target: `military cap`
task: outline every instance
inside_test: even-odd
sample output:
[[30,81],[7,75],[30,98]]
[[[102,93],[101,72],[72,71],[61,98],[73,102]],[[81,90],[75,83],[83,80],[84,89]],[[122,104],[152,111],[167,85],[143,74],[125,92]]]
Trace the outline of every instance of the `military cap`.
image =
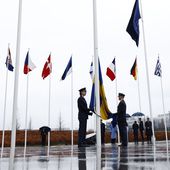
[[118,93],[118,96],[120,96],[124,97],[126,95],[122,93]]
[[86,90],[85,86],[84,88],[79,89],[79,92],[86,91]]

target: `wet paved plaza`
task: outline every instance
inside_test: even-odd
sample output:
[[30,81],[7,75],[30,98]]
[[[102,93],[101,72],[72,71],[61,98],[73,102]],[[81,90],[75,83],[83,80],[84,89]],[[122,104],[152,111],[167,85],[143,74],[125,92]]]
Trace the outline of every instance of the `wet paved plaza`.
[[[28,147],[27,150],[26,159],[23,158],[23,154],[24,148],[22,147],[16,147],[16,154],[14,170],[150,170],[154,169],[159,170],[170,170],[170,162],[168,158],[170,154],[167,156],[166,145],[165,141],[161,142],[156,142],[156,149],[151,145],[145,143],[143,146],[140,142],[137,146],[131,142],[127,148],[118,147],[117,145],[106,144],[102,146],[101,151],[96,149],[96,146],[94,146],[83,148],[79,148],[75,145],[72,152],[71,146],[51,146],[50,151],[50,155],[51,156],[47,157],[47,147]],[[9,152],[10,148],[5,148],[4,152],[4,156],[1,160],[1,165],[0,163],[1,170],[8,170],[9,158]]]

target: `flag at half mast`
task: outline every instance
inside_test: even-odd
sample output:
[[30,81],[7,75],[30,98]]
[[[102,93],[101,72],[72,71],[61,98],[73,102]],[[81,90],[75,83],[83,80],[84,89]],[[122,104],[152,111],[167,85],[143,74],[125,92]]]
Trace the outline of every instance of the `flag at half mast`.
[[[99,63],[99,84],[100,100],[100,110],[101,118],[105,120],[109,119],[112,114],[109,109],[108,107],[107,100],[105,94],[103,82],[101,69],[100,65],[100,61]],[[91,93],[90,108],[90,109],[95,111],[95,78],[93,80],[92,90]],[[95,75],[93,76],[95,77]]]
[[134,80],[137,80],[137,58],[136,58],[130,72],[131,75],[133,76]]
[[161,62],[160,64],[159,58],[160,57],[158,57],[155,69],[154,75],[156,75],[160,77],[162,77]]
[[64,80],[72,71],[72,56],[71,56],[69,61],[62,76],[61,79],[62,80]]
[[45,63],[44,67],[42,71],[42,78],[45,79],[49,74],[50,76],[50,74],[52,71],[52,67],[51,58],[51,54],[50,54],[46,62]]
[[107,67],[106,75],[113,81],[116,77],[116,66],[115,57],[112,62],[108,68]]
[[34,64],[29,56],[29,51],[28,51],[25,59],[23,72],[25,73],[23,74],[27,74],[31,71],[36,68],[35,64]]
[[13,71],[14,67],[13,68],[11,56],[10,48],[8,46],[8,53],[6,59],[6,63],[5,61],[6,66],[9,71]]

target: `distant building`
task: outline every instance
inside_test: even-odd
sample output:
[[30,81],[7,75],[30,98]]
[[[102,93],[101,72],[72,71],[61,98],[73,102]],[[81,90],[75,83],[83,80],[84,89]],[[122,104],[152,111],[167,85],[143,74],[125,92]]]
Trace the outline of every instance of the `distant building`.
[[[154,125],[156,130],[164,130],[164,114],[160,114],[155,118],[154,119]],[[167,127],[168,130],[170,130],[170,112],[166,113],[165,115]]]

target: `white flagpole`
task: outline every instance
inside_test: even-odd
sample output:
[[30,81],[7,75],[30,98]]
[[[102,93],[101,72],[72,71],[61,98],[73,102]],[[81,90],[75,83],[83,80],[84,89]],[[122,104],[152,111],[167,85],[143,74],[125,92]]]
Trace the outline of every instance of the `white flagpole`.
[[[49,79],[49,100],[48,113],[48,127],[50,127],[50,121],[51,107],[51,74],[50,72]],[[47,155],[49,158],[50,144],[50,130],[48,133],[48,144]],[[50,61],[50,68],[51,66],[51,59]]]
[[[116,76],[115,81],[115,85],[116,99],[116,106],[118,106],[118,100],[117,93],[118,95],[117,90],[117,75],[115,71]],[[117,130],[118,134],[117,133],[118,137],[118,144],[120,144],[120,133],[118,125],[115,126],[117,126]],[[116,56],[115,59],[115,68],[117,68],[116,65]]]
[[[97,15],[96,0],[93,0],[93,22],[94,26],[93,24],[94,29],[93,27],[94,35],[94,58],[95,74],[95,95],[96,101],[95,99],[96,103],[96,112],[99,116],[100,114],[100,106],[99,85],[99,67],[98,50],[98,40],[97,23]],[[97,148],[101,148],[101,130],[100,121],[100,117],[96,116],[96,134]],[[98,149],[97,150],[98,152]]]
[[140,0],[141,12],[142,25],[143,33],[144,50],[145,56],[146,73],[147,81],[148,95],[149,101],[149,105],[150,115],[152,123],[153,137],[153,144],[155,148],[155,142],[156,138],[155,137],[154,124],[152,112],[152,105],[151,101],[150,88],[149,73],[148,69],[147,54],[146,43],[145,36],[144,23],[142,9],[142,4],[141,0]]
[[[8,61],[7,63],[6,78],[5,93],[4,103],[4,107],[3,122],[3,129],[2,138],[1,153],[1,159],[3,156],[4,143],[5,133],[5,129],[6,115],[6,107],[7,93],[8,79]],[[8,50],[9,48],[9,43],[8,45]],[[8,56],[8,51],[7,54]]]
[[139,75],[137,79],[138,89],[138,93],[139,105],[139,110],[141,113],[141,101],[140,92],[139,79]]
[[[91,76],[92,80],[92,84],[93,86],[94,76],[95,78],[95,74],[94,71],[95,73],[94,66],[94,56],[92,56],[92,64],[93,62],[92,71],[93,71]],[[96,133],[96,117],[93,117],[92,124],[94,126],[92,126],[94,129],[94,133]],[[95,110],[95,105],[93,109]],[[90,65],[90,69],[91,71],[91,67]]]
[[[25,123],[25,133],[24,148],[24,160],[25,158],[26,153],[27,141],[27,126],[28,112],[28,97],[29,83],[29,67],[28,70],[26,71],[28,71],[27,75],[27,79],[26,94],[26,108]],[[28,67],[29,65],[29,54],[28,56]],[[29,53],[29,50],[28,51]]]
[[12,123],[12,127],[11,144],[10,154],[9,165],[9,170],[12,170],[14,167],[14,162],[15,150],[16,134],[16,117],[17,113],[18,97],[18,91],[19,75],[19,66],[20,52],[20,48],[21,32],[21,23],[22,7],[22,0],[19,0],[18,18],[18,23],[17,34],[17,38],[16,53],[15,74],[14,89],[13,104],[13,108]]
[[164,95],[162,81],[162,77],[160,77],[161,89],[162,98],[162,102],[164,117],[164,122],[165,132],[166,142],[167,156],[167,160],[169,160],[169,154],[168,149],[169,151],[168,146],[168,141],[167,128],[166,118],[165,111],[164,99]]
[[[140,85],[139,81],[140,83],[139,78],[138,65],[138,59],[136,63],[137,65],[137,80],[138,88],[138,92],[139,106],[139,110],[141,113],[141,101],[140,90],[140,86],[138,85]],[[136,58],[137,60],[137,57]]]
[[72,71],[71,75],[72,73],[71,78],[71,141],[72,151],[72,155],[73,153],[73,147],[74,143],[73,134],[74,136],[73,129],[73,61],[72,64]]

